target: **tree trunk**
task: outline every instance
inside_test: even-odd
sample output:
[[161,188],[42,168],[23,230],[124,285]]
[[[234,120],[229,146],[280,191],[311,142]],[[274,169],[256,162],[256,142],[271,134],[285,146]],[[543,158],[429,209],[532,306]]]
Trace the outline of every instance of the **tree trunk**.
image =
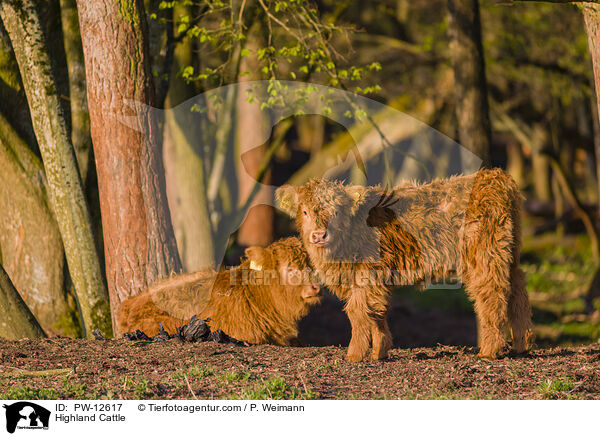
[[160,146],[160,133],[155,119],[147,114],[137,114],[137,129],[131,129],[120,121],[118,117],[130,117],[132,111],[126,103],[132,101],[152,105],[154,97],[149,64],[146,21],[142,1],[80,0],[78,6],[86,73],[88,103],[94,152],[98,177],[106,262],[106,272],[113,315],[117,310],[121,301],[142,291],[155,281],[172,273],[182,271],[167,205],[163,167]]
[[64,288],[64,253],[59,229],[47,202],[44,171],[41,163],[0,113],[0,186],[11,189],[0,189],[0,249],[3,265],[16,287],[21,290],[22,297],[48,334],[58,334],[68,336],[80,336],[81,332],[76,308],[70,301]]
[[548,202],[552,201],[552,193],[550,173],[550,164],[548,158],[536,150],[532,150],[532,172],[534,191],[537,199],[544,202]]
[[596,159],[596,166],[599,202],[600,204],[600,132],[597,131],[597,126],[600,125],[600,4],[590,3],[584,3],[579,6],[583,13],[588,41],[588,45],[592,60],[593,67],[597,110],[594,112],[597,118],[594,123],[594,138],[594,147]]
[[[551,183],[552,194],[554,202],[554,216],[558,219],[563,216],[566,211],[566,203],[560,183],[555,173],[553,175]],[[556,227],[556,236],[560,239],[564,238],[565,234],[565,223],[558,220]]]
[[202,157],[198,153],[198,144],[194,144],[189,132],[183,130],[190,127],[189,123],[180,124],[182,120],[175,120],[174,114],[167,112],[165,123],[165,147],[164,152],[165,168],[169,197],[169,204],[173,204],[171,215],[184,270],[188,272],[194,272],[206,267],[214,267],[214,251],[212,229],[207,205]]
[[9,277],[0,263],[0,311],[2,315],[0,318],[0,337],[13,340],[25,338],[35,339],[44,337],[46,336],[36,319],[27,306],[13,285]]
[[37,153],[38,151],[37,139],[33,130],[29,109],[19,71],[18,65],[14,56],[14,52],[9,38],[1,20],[0,21],[0,103],[1,101],[0,111],[20,137]]
[[77,9],[75,0],[61,0],[61,13],[65,52],[69,79],[69,89],[71,120],[71,139],[76,155],[82,182],[86,184],[90,155],[91,144],[89,116],[87,105],[85,71]]
[[506,143],[507,161],[506,170],[513,178],[517,184],[521,189],[525,187],[525,166],[523,153],[521,145],[518,141],[510,140]]
[[72,145],[68,136],[63,114],[52,73],[51,66],[40,23],[32,0],[5,0],[0,5],[0,15],[12,42],[28,101],[34,129],[43,159],[49,190],[52,208],[57,220],[66,254],[69,269],[76,291],[82,316],[85,333],[91,337],[91,331],[97,328],[104,334],[110,334],[110,316],[106,291],[103,281],[99,262],[93,239],[89,214],[83,192]]
[[593,137],[594,151],[594,160],[596,173],[597,193],[598,197],[599,209],[600,211],[600,122],[599,109],[596,103],[596,99],[594,95],[592,95],[589,100],[589,103],[591,111],[590,117],[592,126],[591,133]]
[[573,206],[575,211],[582,221],[590,238],[592,250],[593,259],[596,265],[600,264],[600,233],[598,230],[594,217],[582,204],[578,197],[573,184],[569,180],[565,171],[557,157],[551,155],[550,159],[556,178],[558,184],[559,184],[564,195]]
[[41,26],[44,33],[43,39],[47,48],[53,74],[54,82],[56,86],[56,92],[59,97],[59,102],[62,108],[67,130],[70,136],[71,128],[71,118],[69,102],[69,81],[67,64],[65,51],[64,36],[62,30],[61,17],[60,0],[49,0],[39,1],[33,1],[39,17]]
[[[261,79],[256,57],[242,57],[239,74],[239,85],[237,94],[236,117],[236,163],[238,178],[238,206],[244,206],[252,190],[267,148],[267,144],[259,144],[267,121],[258,101],[251,103],[247,101],[247,86],[244,82]],[[272,191],[263,186],[258,192],[250,205],[248,212],[238,231],[237,238],[238,245],[247,246],[256,245],[265,246],[273,241],[273,232],[274,209],[266,204],[272,204]],[[249,37],[246,47],[253,51],[257,50],[260,46],[256,32],[256,25]],[[270,184],[270,172],[265,175],[262,183],[266,185]]]
[[[598,202],[600,203],[600,120],[600,4],[584,3],[579,6],[583,13],[588,41],[588,47],[591,55],[593,67],[596,98],[596,105],[594,125],[594,149],[596,160],[596,170],[598,189]],[[597,267],[594,278],[591,284],[586,297],[586,302],[588,309],[593,308],[593,303],[600,295],[600,266]],[[596,263],[600,263],[600,247],[596,246]],[[594,219],[591,224],[597,232],[597,223]],[[600,245],[600,241],[596,240],[596,245]],[[594,242],[592,239],[592,246],[594,247]],[[595,235],[589,235],[593,238]]]
[[64,251],[59,230],[48,200],[43,164],[33,151],[38,149],[29,111],[18,68],[9,39],[0,20],[0,99],[3,111],[0,115],[0,186],[10,186],[10,189],[0,189],[0,264],[4,256],[4,266],[17,288],[21,290],[23,298],[48,334],[58,334],[66,336],[81,336],[81,328],[74,300],[68,296],[64,287],[65,269]]
[[491,134],[483,49],[482,45],[479,6],[478,0],[448,0],[449,19],[448,24],[450,40],[450,55],[453,67],[455,80],[456,112],[458,123],[458,134],[460,143],[483,160],[482,166],[490,166]]
[[298,136],[299,149],[311,155],[313,155],[320,151],[324,143],[325,137],[325,118],[320,115],[307,115],[296,118],[296,129]]
[[[176,46],[165,110],[166,115],[164,136],[165,140],[163,153],[168,197],[172,220],[178,247],[184,270],[189,273],[207,267],[214,267],[214,252],[213,237],[206,194],[206,188],[201,140],[202,136],[197,122],[198,114],[192,113],[187,106],[177,109],[175,107],[195,95],[193,86],[187,85],[178,74],[181,67],[192,64],[192,41],[188,37]],[[180,14],[190,14],[187,7],[176,7],[174,11],[175,23]]]

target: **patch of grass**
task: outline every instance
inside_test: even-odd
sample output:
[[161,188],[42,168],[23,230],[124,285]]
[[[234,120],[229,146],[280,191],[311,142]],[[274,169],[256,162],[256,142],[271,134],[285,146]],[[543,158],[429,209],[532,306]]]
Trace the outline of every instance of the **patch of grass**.
[[254,378],[249,372],[229,371],[231,372],[226,372],[219,377],[219,380],[226,383],[239,382],[244,382]]
[[135,399],[142,399],[146,397],[151,391],[150,392],[149,382],[147,379],[143,379],[141,380],[140,380],[134,385],[133,392]]
[[396,397],[391,397],[386,393],[384,393],[372,396],[362,393],[356,393],[340,392],[335,395],[335,400],[392,400],[399,399]]
[[132,388],[134,385],[135,384],[133,378],[130,376],[125,376],[123,380],[123,388]]
[[475,391],[471,393],[463,393],[441,392],[437,392],[433,391],[428,393],[422,394],[411,394],[404,396],[402,396],[401,400],[490,400],[495,399],[490,395],[481,395],[480,391]]
[[556,297],[567,295],[587,290],[594,272],[595,268],[591,253],[591,247],[588,237],[584,235],[576,237],[559,237],[554,234],[549,234],[542,237],[529,237],[524,239],[522,266],[527,275],[528,291],[548,294]]
[[215,373],[214,369],[206,367],[194,366],[187,369],[180,369],[175,372],[173,376],[174,379],[184,379],[187,375],[188,379],[190,378],[201,378],[211,376]]
[[38,378],[49,377],[58,375],[71,373],[74,370],[67,368],[61,368],[59,369],[55,369],[35,371],[18,371],[2,373],[0,374],[0,378]]
[[63,379],[63,392],[66,397],[75,399],[84,400],[93,400],[97,399],[97,394],[94,392],[88,392],[86,384],[77,384],[71,383],[70,378],[65,376]]
[[477,391],[470,394],[463,395],[450,393],[448,394],[441,394],[438,396],[433,396],[427,399],[436,400],[492,400],[495,398],[491,395],[483,395]]
[[574,236],[570,235],[559,237],[555,234],[550,233],[539,236],[529,236],[524,239],[522,266],[527,278],[527,287],[534,314],[533,319],[539,344],[564,346],[579,345],[597,341],[600,337],[600,328],[588,319],[589,315],[586,311],[585,299],[596,268],[592,259],[591,248],[587,235]]
[[578,292],[584,292],[588,287],[594,272],[594,267],[591,261],[574,258],[569,259],[561,258],[543,258],[539,264],[531,264],[523,263],[523,268],[527,275],[528,290],[535,292],[559,296],[568,296]]
[[538,390],[543,396],[546,399],[550,399],[557,398],[557,394],[571,391],[574,387],[574,381],[569,378],[561,378],[554,380],[548,380],[544,382],[539,385]]
[[473,304],[468,298],[462,287],[454,288],[440,288],[442,287],[429,288],[424,291],[412,286],[404,286],[396,289],[394,292],[401,294],[404,300],[415,305],[418,309],[428,309],[434,307],[448,312],[469,315],[474,313]]
[[55,400],[60,398],[60,393],[51,388],[36,388],[25,386],[19,386],[10,388],[4,392],[0,392],[0,400]]
[[123,389],[132,389],[134,398],[132,399],[142,399],[147,398],[149,394],[151,394],[150,384],[149,380],[145,379],[135,380],[129,376],[125,376],[123,384]]
[[266,380],[262,380],[262,383],[250,389],[245,389],[238,395],[232,395],[229,399],[256,400],[302,400],[315,399],[319,396],[314,392],[308,389],[301,390],[296,387],[291,385],[284,379],[277,377]]
[[560,330],[561,334],[575,338],[579,337],[583,340],[588,338],[595,339],[600,339],[600,325],[592,322],[569,322],[571,323],[555,324],[551,326]]

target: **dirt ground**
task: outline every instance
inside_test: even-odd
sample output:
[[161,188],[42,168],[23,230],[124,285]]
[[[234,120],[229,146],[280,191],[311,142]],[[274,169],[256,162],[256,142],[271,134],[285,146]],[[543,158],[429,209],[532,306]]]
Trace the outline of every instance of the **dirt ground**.
[[198,343],[182,343],[176,339],[165,342],[133,342],[123,339],[106,341],[59,338],[40,340],[0,341],[0,399],[194,399],[244,398],[249,399],[549,399],[600,399],[600,344],[581,347],[535,350],[526,357],[505,357],[493,362],[476,359],[474,347],[435,346],[430,348],[394,349],[388,360],[378,362],[348,363],[343,360],[345,349],[341,347],[309,347],[243,346],[210,342]]
[[[493,362],[477,359],[475,319],[470,304],[458,293],[404,294],[399,298],[393,297],[389,319],[395,346],[387,360],[378,362],[348,363],[343,359],[350,336],[350,325],[339,301],[330,295],[300,323],[300,339],[306,347],[244,346],[211,342],[189,343],[174,339],[164,342],[118,340],[90,340],[59,338],[13,341],[0,340],[0,399],[343,399],[600,399],[600,342],[585,346],[557,347],[543,342],[527,356],[505,356]],[[422,298],[432,298],[436,304],[430,304]]]

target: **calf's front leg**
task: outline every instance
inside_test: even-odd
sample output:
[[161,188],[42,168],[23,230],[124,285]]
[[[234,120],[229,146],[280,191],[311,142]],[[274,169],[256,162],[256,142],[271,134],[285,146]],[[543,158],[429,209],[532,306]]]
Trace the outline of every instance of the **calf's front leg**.
[[351,324],[352,330],[352,334],[346,357],[346,361],[356,362],[365,360],[368,354],[370,346],[372,321],[368,317],[368,308],[364,294],[361,290],[354,290],[349,298],[346,302],[345,310]]

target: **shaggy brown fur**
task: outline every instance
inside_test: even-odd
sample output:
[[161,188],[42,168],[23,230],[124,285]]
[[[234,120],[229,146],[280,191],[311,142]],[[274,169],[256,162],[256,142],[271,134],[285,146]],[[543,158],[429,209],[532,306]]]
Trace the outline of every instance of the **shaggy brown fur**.
[[345,309],[352,326],[352,335],[346,359],[359,362],[366,357],[372,340],[372,359],[385,358],[392,343],[386,319],[390,285],[405,285],[432,280],[437,281],[458,274],[474,304],[478,322],[480,356],[494,359],[505,345],[504,328],[509,321],[512,331],[512,348],[520,353],[527,349],[531,330],[531,310],[525,288],[525,277],[519,266],[521,239],[520,219],[521,195],[513,179],[499,169],[481,171],[473,175],[436,180],[428,184],[404,183],[388,193],[379,187],[346,186],[337,182],[315,179],[298,188],[287,185],[278,189],[276,195],[281,207],[295,217],[298,229],[316,272],[330,289],[346,302]]
[[208,323],[212,330],[220,329],[236,339],[256,344],[268,343],[286,346],[297,339],[297,322],[308,313],[310,307],[320,301],[320,285],[316,283],[308,264],[308,256],[300,240],[296,238],[288,238],[275,242],[266,248],[256,247],[248,248],[240,266],[219,272],[207,271],[171,277],[154,285],[144,292],[123,302],[118,313],[118,322],[122,331],[133,331],[139,329],[150,335],[157,334],[160,322],[168,332],[174,333],[195,314],[202,319],[210,318]]
[[206,309],[217,274],[214,270],[206,270],[188,274],[176,275],[158,282],[143,292],[122,302],[117,313],[117,321],[121,331],[132,332],[138,329],[151,336],[157,335],[160,323],[166,331],[173,334],[177,332],[177,328],[186,324],[193,315],[197,315]]

